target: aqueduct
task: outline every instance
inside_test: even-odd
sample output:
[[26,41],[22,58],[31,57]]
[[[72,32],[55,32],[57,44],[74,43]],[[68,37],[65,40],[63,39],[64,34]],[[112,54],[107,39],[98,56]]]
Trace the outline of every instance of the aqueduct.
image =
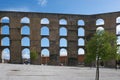
[[[118,38],[118,46],[120,43],[119,44],[120,36],[120,12],[105,13],[101,14],[90,15],[70,14],[65,14],[47,13],[43,13],[27,12],[23,12],[5,11],[0,11],[0,38],[1,42],[0,47],[0,54],[2,57],[2,51],[5,51],[3,50],[8,49],[10,54],[10,63],[22,63],[22,52],[24,52],[24,49],[27,49],[29,54],[31,50],[36,50],[39,55],[38,59],[35,62],[35,64],[41,64],[41,55],[45,50],[48,54],[49,52],[50,61],[48,61],[52,64],[58,64],[59,62],[60,53],[67,53],[67,61],[66,61],[68,65],[77,65],[78,63],[78,55],[82,55],[81,56],[85,54],[85,46],[86,40],[90,40],[89,39],[95,32],[97,27],[102,27],[106,30],[113,33],[117,34]],[[2,62],[1,56],[0,58],[0,62]]]

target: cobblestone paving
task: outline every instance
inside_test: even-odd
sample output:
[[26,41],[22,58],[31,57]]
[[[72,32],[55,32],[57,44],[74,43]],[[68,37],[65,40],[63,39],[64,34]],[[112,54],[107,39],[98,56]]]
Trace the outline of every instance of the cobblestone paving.
[[[0,80],[95,80],[95,68],[83,67],[73,67],[57,66],[51,66],[35,65],[24,65],[20,64],[22,65],[8,64],[0,64]],[[120,69],[117,70],[115,69],[101,68],[100,71],[100,80],[120,80]]]

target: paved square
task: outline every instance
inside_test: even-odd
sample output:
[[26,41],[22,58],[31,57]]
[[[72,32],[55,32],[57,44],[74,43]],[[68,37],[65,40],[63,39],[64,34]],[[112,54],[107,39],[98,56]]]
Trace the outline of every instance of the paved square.
[[[30,65],[22,65],[6,64],[0,64],[0,80],[95,80],[95,68],[79,67],[72,67],[56,66],[52,66]],[[111,69],[101,68],[100,71],[100,80],[120,80],[120,69],[116,70],[117,69]]]

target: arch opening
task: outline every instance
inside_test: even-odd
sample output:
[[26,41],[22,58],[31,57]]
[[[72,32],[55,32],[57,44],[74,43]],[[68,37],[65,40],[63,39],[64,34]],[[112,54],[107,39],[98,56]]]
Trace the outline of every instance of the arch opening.
[[50,55],[49,50],[47,49],[43,49],[41,52],[41,56],[44,57],[49,57]]
[[42,49],[41,54],[41,64],[46,64],[47,65],[49,61],[49,58],[50,54],[48,49]]
[[20,22],[20,23],[24,23],[29,24],[30,23],[30,19],[27,17],[23,17]]
[[67,47],[67,40],[65,38],[61,38],[60,41],[60,47]]
[[1,46],[10,46],[10,38],[9,37],[5,37],[3,38],[2,38],[1,42]]
[[21,46],[30,46],[30,38],[28,37],[23,37],[21,41]]
[[120,54],[120,46],[116,47],[118,48],[117,53],[118,54]]
[[116,28],[116,34],[120,34],[120,25],[117,25]]
[[42,27],[40,33],[41,31],[41,35],[43,35],[44,37],[44,35],[48,36],[49,34],[49,28],[46,26],[44,26]]
[[120,17],[117,17],[116,19],[116,23],[120,23]]
[[30,30],[29,26],[23,26],[21,29],[21,35],[30,35]]
[[1,54],[2,63],[8,63],[10,59],[10,50],[7,48],[6,48],[2,50],[2,56]]
[[96,21],[96,25],[104,25],[104,20],[102,19],[97,19]]
[[47,18],[42,18],[40,22],[42,24],[49,24],[49,19]]
[[9,17],[3,17],[0,22],[3,23],[10,23],[10,21]]
[[83,48],[79,48],[78,51],[78,55],[84,55],[85,53],[85,52]]
[[7,25],[3,26],[2,26],[1,30],[1,34],[8,35],[10,34],[9,30],[9,26]]
[[84,26],[85,24],[84,20],[78,20],[78,26]]
[[59,30],[59,35],[62,36],[67,36],[67,29],[65,27],[61,27]]
[[78,41],[78,46],[85,46],[84,39],[83,38],[79,38]]
[[117,45],[120,45],[120,36],[117,36]]
[[30,49],[26,48],[22,50],[22,59],[30,59]]
[[30,49],[26,48],[22,50],[22,59],[24,64],[30,64]]
[[84,28],[79,28],[78,31],[78,36],[85,36],[85,32]]
[[60,25],[67,25],[67,20],[65,19],[60,19],[59,22]]
[[42,38],[41,41],[41,47],[49,47],[49,39],[47,38]]
[[60,56],[67,56],[67,50],[63,48],[61,49],[60,50]]

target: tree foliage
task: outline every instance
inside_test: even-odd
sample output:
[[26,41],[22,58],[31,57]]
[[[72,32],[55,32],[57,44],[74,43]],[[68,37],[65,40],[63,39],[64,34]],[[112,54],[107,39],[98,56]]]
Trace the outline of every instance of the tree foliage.
[[38,53],[37,52],[32,50],[30,53],[30,59],[32,60],[36,60],[38,57]]
[[118,48],[117,53],[116,60],[119,61],[120,59],[120,46],[116,47]]
[[87,43],[86,48],[87,52],[85,60],[88,64],[89,63],[96,60],[96,57],[99,56],[99,58],[103,61],[109,60],[112,59],[116,59],[117,55],[117,48],[116,39],[117,41],[116,35],[112,34],[114,33],[106,32],[104,31],[102,35],[100,35],[94,34],[94,35]]

